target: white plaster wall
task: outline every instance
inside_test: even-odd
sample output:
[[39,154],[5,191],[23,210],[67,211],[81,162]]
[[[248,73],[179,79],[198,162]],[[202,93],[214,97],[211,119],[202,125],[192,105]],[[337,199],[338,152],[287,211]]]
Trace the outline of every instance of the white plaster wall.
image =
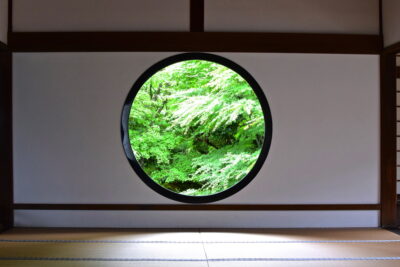
[[384,41],[384,45],[387,46],[400,42],[400,1],[396,0],[382,0],[383,26]]
[[[18,53],[14,55],[13,74],[14,188],[15,203],[176,203],[159,195],[147,187],[136,175],[125,158],[120,139],[120,114],[126,95],[139,75],[151,65],[173,53]],[[219,202],[223,204],[312,204],[357,203],[374,204],[379,202],[379,57],[374,55],[278,54],[222,53],[248,70],[261,85],[270,104],[274,125],[271,151],[261,171],[251,183],[237,194]],[[338,215],[336,227],[351,224],[377,226],[378,213],[374,211],[331,212],[329,216]],[[57,212],[16,211],[17,225],[35,226],[45,219],[56,226],[60,224]],[[215,212],[202,212],[201,218],[192,216],[193,212],[178,212],[183,219],[182,224],[190,227],[198,224],[216,227],[225,221],[225,215],[217,216]],[[244,216],[237,226],[253,225],[252,219],[265,218],[260,227],[276,227],[274,212],[234,212],[238,216]],[[121,223],[104,222],[105,226],[119,226],[146,227],[145,219],[132,223],[137,213],[132,212],[121,217]],[[283,216],[293,221],[299,215],[304,227],[308,226],[308,216],[324,217],[325,212],[317,213],[286,211]],[[93,216],[88,213],[88,226],[103,216],[107,220],[114,212],[100,212]],[[77,212],[62,212],[66,224],[76,222],[72,215]],[[159,212],[146,212],[150,218],[163,214]],[[281,227],[291,227],[292,223],[286,221]],[[175,225],[171,222],[164,225],[171,227]],[[357,220],[346,221],[348,216]],[[169,216],[174,217],[177,212],[171,212]],[[196,218],[206,220],[197,223]]]
[[13,5],[13,23],[14,31],[189,31],[189,0],[113,0],[14,0]]
[[7,40],[8,24],[8,0],[0,0],[0,41],[7,44]]
[[[379,13],[378,0],[250,0],[205,0],[205,31],[217,31],[284,32],[323,33],[370,34],[379,34]],[[391,2],[398,2],[398,0],[394,0]]]

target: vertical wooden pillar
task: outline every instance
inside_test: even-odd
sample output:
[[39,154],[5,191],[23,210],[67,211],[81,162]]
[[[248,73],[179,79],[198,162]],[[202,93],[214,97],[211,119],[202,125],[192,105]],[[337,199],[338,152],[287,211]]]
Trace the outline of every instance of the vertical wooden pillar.
[[12,154],[12,76],[11,78],[12,73],[11,69],[12,59],[11,53],[3,43],[2,46],[3,48],[0,52],[0,231],[7,230],[13,226],[13,177]]
[[193,32],[204,32],[204,0],[191,0],[190,3],[190,31]]
[[380,57],[380,66],[381,88],[380,98],[381,110],[381,132],[380,143],[381,147],[380,151],[381,163],[380,161],[381,171],[381,227],[388,228],[396,227],[396,56],[393,52],[387,54],[383,53]]

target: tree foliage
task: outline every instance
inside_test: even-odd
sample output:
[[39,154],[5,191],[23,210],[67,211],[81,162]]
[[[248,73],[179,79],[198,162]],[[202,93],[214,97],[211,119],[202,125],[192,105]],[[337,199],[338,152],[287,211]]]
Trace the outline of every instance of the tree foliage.
[[129,136],[132,149],[136,158],[143,169],[152,179],[162,186],[172,191],[183,194],[196,196],[214,194],[225,190],[237,183],[251,170],[259,155],[264,138],[264,122],[263,113],[258,99],[251,87],[239,74],[222,65],[204,60],[187,60],[169,66],[157,72],[142,85],[133,102],[129,118]]

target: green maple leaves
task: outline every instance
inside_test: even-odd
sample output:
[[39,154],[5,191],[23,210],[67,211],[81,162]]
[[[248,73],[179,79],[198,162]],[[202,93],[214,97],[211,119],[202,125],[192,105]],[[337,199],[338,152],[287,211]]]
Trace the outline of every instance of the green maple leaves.
[[129,119],[129,133],[131,146],[136,158],[143,169],[151,178],[162,186],[175,192],[188,195],[206,195],[218,193],[229,188],[244,178],[254,165],[260,153],[265,129],[263,113],[258,99],[251,87],[240,75],[223,65],[203,60],[188,60],[171,65],[159,71],[143,84],[133,102]]

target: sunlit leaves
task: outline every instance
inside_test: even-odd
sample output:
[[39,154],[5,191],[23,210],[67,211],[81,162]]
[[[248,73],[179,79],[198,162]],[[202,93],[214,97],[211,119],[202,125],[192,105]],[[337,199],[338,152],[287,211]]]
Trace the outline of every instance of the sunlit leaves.
[[190,60],[171,65],[158,72],[145,82],[137,94],[132,105],[129,120],[129,133],[131,145],[136,158],[146,173],[155,181],[166,188],[181,194],[194,195],[204,195],[213,194],[227,189],[241,180],[253,167],[259,155],[264,137],[264,124],[263,113],[257,97],[251,87],[240,75],[224,66],[204,60]]

